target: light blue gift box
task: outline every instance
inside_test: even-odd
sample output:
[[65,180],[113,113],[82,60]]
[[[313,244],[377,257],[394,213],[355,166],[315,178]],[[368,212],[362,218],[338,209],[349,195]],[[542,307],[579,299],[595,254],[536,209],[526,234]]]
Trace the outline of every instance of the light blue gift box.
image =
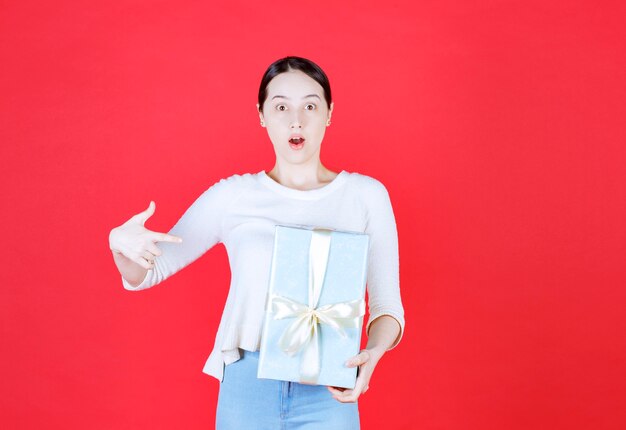
[[317,227],[277,225],[275,229],[274,244],[269,286],[261,341],[258,372],[257,377],[263,378],[348,388],[354,388],[357,374],[357,367],[345,367],[345,361],[359,353],[365,303],[369,236],[364,233],[335,230]]

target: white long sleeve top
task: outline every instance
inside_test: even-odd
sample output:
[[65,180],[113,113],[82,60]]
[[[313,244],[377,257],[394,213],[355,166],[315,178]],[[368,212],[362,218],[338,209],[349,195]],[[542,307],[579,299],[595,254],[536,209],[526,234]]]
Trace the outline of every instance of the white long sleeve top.
[[202,371],[222,381],[224,366],[240,359],[239,348],[251,351],[259,350],[271,266],[275,225],[318,226],[339,230],[368,233],[369,241],[367,282],[369,318],[366,327],[367,335],[372,321],[383,315],[389,315],[397,320],[401,328],[400,333],[389,349],[394,349],[404,333],[404,312],[400,296],[398,240],[395,218],[387,190],[381,182],[368,176],[343,170],[331,182],[320,188],[309,190],[298,190],[284,186],[271,178],[263,170],[257,173],[236,174],[215,183],[198,197],[168,233],[183,238],[183,243],[160,242],[158,246],[163,251],[140,285],[133,287],[122,277],[123,287],[128,290],[142,290],[160,283],[197,259],[218,243],[224,243],[231,268],[230,287],[213,348]]

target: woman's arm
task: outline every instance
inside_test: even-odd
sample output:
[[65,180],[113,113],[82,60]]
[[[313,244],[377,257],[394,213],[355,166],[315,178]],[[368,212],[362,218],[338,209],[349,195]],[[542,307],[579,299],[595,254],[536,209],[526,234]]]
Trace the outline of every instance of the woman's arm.
[[400,334],[400,324],[396,319],[388,315],[384,315],[375,319],[370,326],[367,348],[363,350],[357,355],[346,362],[346,367],[354,367],[359,366],[359,373],[354,389],[347,389],[335,387],[328,387],[334,398],[343,403],[352,403],[357,401],[360,395],[366,392],[369,388],[369,382],[376,366],[385,353],[397,339]]
[[140,265],[134,262],[120,253],[112,250],[114,261],[121,275],[131,286],[136,287],[142,283],[147,274],[148,270]]
[[394,318],[400,326],[400,332],[388,349],[394,349],[401,340],[404,327],[404,312],[400,292],[399,259],[399,246],[398,235],[394,213],[389,194],[383,184],[374,180],[372,187],[368,191],[366,200],[368,216],[365,232],[370,236],[370,247],[368,259],[368,272],[367,279],[369,318],[366,328],[366,332],[369,338],[371,325],[381,317],[386,316]]
[[366,329],[368,338],[367,347],[354,357],[348,360],[345,366],[352,367],[359,366],[359,372],[354,389],[345,389],[334,387],[328,387],[334,398],[341,402],[356,402],[359,396],[369,388],[370,379],[378,362],[387,351],[396,347],[402,336],[404,325],[404,312],[400,295],[398,241],[395,219],[387,190],[380,182],[373,180],[372,189],[367,193],[368,219],[366,231],[370,236],[370,253],[368,259],[368,284],[370,317]]
[[[115,263],[121,275],[124,288],[133,291],[149,288],[160,283],[197,259],[216,244],[223,240],[222,221],[234,200],[239,196],[241,175],[234,175],[215,183],[201,194],[185,212],[167,234],[149,231],[142,226],[146,218],[154,209],[153,204],[144,215],[136,214],[140,225],[123,225],[112,230],[110,237],[116,245],[111,247]],[[148,251],[139,255],[135,252],[124,252],[125,248],[134,249],[138,246],[123,246],[125,242],[139,244]],[[130,236],[134,240],[122,240]],[[138,234],[128,234],[132,230]],[[160,242],[158,248],[154,242]],[[121,252],[122,256],[115,252]]]
[[384,315],[377,318],[370,325],[369,335],[366,349],[375,357],[381,358],[387,350],[395,343],[401,331],[399,322],[394,318],[388,315]]

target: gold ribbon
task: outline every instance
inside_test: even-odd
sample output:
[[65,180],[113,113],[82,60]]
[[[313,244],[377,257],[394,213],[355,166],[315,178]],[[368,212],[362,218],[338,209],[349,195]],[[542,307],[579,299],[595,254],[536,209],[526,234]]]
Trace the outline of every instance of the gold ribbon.
[[279,340],[279,347],[291,357],[302,349],[302,356],[300,366],[300,382],[305,383],[316,384],[320,373],[320,358],[318,328],[318,324],[323,323],[328,325],[337,331],[342,337],[346,337],[345,328],[359,328],[359,318],[365,314],[365,303],[363,299],[326,305],[318,308],[317,306],[325,278],[331,239],[331,229],[314,228],[312,232],[309,254],[308,305],[303,304],[286,297],[275,294],[271,296],[271,309],[274,319],[295,318],[294,322],[287,328]]

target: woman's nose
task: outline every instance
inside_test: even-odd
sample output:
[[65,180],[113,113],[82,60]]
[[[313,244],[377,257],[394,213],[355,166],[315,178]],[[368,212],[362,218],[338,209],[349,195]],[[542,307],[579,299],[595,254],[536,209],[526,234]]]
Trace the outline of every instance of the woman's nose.
[[293,128],[301,128],[302,126],[300,117],[299,113],[296,112],[291,119],[291,123],[290,127]]

